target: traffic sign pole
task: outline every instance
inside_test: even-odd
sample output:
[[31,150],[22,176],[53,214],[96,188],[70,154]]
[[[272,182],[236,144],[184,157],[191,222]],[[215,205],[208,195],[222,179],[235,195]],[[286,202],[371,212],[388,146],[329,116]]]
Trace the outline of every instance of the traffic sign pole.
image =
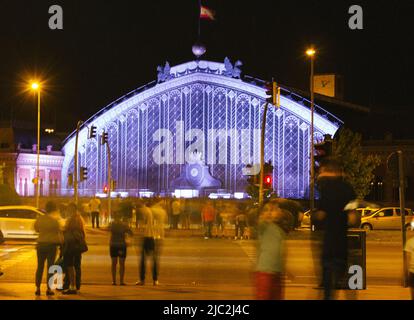
[[399,187],[400,209],[401,216],[402,234],[402,240],[403,260],[403,287],[407,288],[407,257],[405,249],[406,239],[405,216],[405,185],[404,168],[403,153],[400,149],[399,151],[397,151],[398,155],[399,171]]

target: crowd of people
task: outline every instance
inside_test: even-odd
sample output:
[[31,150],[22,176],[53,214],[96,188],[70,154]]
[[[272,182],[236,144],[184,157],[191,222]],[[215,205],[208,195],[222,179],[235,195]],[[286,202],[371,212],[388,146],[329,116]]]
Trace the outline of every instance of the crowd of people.
[[[45,210],[46,214],[39,216],[34,225],[35,229],[39,234],[37,241],[37,268],[35,276],[36,290],[34,295],[41,296],[41,284],[46,262],[47,268],[46,296],[51,296],[55,294],[54,289],[59,290],[66,295],[77,294],[81,287],[81,269],[82,254],[88,251],[85,229],[85,224],[81,212],[74,202],[64,207],[60,213],[55,202],[49,201],[46,205]],[[154,286],[158,284],[159,254],[164,233],[164,227],[168,216],[160,198],[154,198],[141,203],[137,209],[140,223],[139,228],[139,234],[142,235],[139,278],[136,285],[145,285],[146,260],[152,256],[152,277]],[[133,208],[129,202],[120,203],[113,212],[113,216],[108,226],[110,235],[109,250],[111,261],[112,284],[117,286],[117,271],[119,263],[119,284],[124,286],[125,262],[127,255],[127,247],[134,234],[131,228],[131,215]],[[92,225],[98,228],[101,208],[99,199],[93,198],[89,203],[93,213]],[[54,274],[50,271],[52,266],[60,266],[64,274],[62,285],[55,286]]]
[[[283,286],[286,270],[286,258],[285,243],[287,235],[295,226],[295,216],[288,210],[280,206],[278,199],[267,200],[262,207],[254,210],[239,203],[230,208],[219,201],[205,200],[199,208],[200,220],[204,229],[204,239],[212,238],[214,228],[216,237],[222,237],[230,216],[235,225],[234,232],[234,239],[244,238],[246,230],[253,224],[249,221],[253,214],[257,219],[254,224],[257,241],[257,258],[255,272],[256,299],[284,299]],[[141,238],[139,260],[139,269],[137,285],[144,286],[146,278],[146,259],[152,259],[152,283],[158,286],[159,270],[159,259],[166,226],[169,222],[171,229],[190,229],[192,213],[191,206],[183,199],[172,199],[169,203],[165,199],[153,198],[139,201],[133,204],[129,201],[119,201],[115,203],[108,229],[110,233],[110,248],[112,284],[117,285],[117,271],[119,264],[119,285],[125,285],[124,278],[128,246],[133,236],[139,234]],[[348,258],[347,235],[350,215],[345,210],[346,205],[356,197],[350,184],[345,180],[340,166],[334,160],[320,165],[317,181],[319,199],[317,207],[311,216],[312,234],[311,239],[318,285],[327,300],[335,298],[335,290],[341,287],[341,282],[345,279]],[[39,235],[37,249],[38,267],[36,273],[36,295],[40,295],[40,287],[45,261],[49,267],[59,262],[65,273],[63,294],[76,294],[81,288],[81,266],[82,254],[88,250],[85,235],[84,221],[76,205],[72,203],[65,208],[65,221],[61,217],[59,211],[53,201],[46,204],[46,215],[39,217],[34,226]],[[95,198],[88,203],[92,216],[92,227],[100,228],[101,203],[99,199]],[[51,275],[48,274],[47,295],[54,294],[49,282]],[[407,244],[406,250],[410,252],[414,250],[413,240]],[[135,213],[135,233],[132,228]]]

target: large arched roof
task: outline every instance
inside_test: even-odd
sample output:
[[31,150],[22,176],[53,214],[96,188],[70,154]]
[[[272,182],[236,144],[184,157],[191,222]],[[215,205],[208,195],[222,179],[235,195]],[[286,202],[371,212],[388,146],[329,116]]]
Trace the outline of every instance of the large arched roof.
[[[249,95],[256,98],[258,102],[267,98],[264,87],[265,81],[244,75],[243,80],[224,75],[226,68],[225,64],[208,61],[192,61],[172,67],[171,66],[169,80],[159,83],[154,81],[131,92],[113,102],[98,112],[85,122],[81,129],[79,136],[79,146],[85,145],[88,127],[91,125],[97,126],[99,133],[111,123],[116,120],[120,119],[128,110],[138,106],[138,108],[146,108],[147,106],[144,102],[153,97],[161,95],[165,92],[181,87],[187,84],[198,82],[203,83],[220,84],[239,92],[244,92]],[[299,118],[309,123],[311,117],[310,106],[310,102],[306,99],[282,87],[281,94],[281,109],[288,110]],[[316,105],[315,108],[314,120],[315,130],[328,134],[334,135],[337,130],[343,122],[322,108]],[[65,140],[63,150],[65,154],[66,161],[73,158],[75,139],[75,133],[73,133]]]

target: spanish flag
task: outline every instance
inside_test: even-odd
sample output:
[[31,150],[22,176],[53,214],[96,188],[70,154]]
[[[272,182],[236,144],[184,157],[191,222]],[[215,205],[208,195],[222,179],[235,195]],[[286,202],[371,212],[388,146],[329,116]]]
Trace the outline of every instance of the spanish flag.
[[201,6],[200,14],[200,18],[203,19],[211,20],[215,20],[215,12],[208,8],[204,6]]

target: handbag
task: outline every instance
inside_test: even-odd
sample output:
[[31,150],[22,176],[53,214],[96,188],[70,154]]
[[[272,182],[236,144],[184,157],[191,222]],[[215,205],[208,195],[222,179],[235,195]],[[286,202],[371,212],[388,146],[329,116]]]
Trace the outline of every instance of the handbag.
[[77,242],[76,247],[79,251],[80,253],[84,253],[88,251],[88,248],[84,235],[79,232],[75,232],[74,234],[73,232],[73,237],[76,242]]
[[88,247],[86,241],[84,240],[86,239],[82,237],[82,240],[80,242],[80,252],[83,253],[87,252],[88,251]]

